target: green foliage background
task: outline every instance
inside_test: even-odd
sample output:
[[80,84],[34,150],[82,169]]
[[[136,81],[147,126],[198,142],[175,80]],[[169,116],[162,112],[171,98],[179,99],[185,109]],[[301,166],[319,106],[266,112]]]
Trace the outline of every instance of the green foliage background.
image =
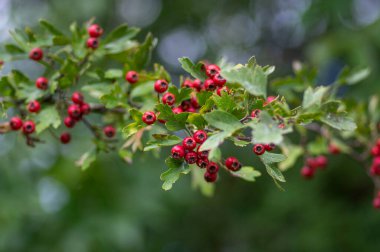
[[[218,183],[214,197],[207,198],[192,189],[188,178],[181,179],[170,192],[161,190],[160,174],[165,170],[164,160],[159,161],[147,153],[138,155],[132,165],[126,165],[115,154],[104,155],[89,169],[82,173],[73,163],[81,152],[91,145],[89,133],[79,126],[74,135],[75,140],[68,146],[60,146],[46,134],[46,144],[32,150],[24,146],[22,139],[9,134],[0,138],[0,251],[233,251],[377,251],[380,247],[378,236],[380,216],[371,206],[372,186],[362,167],[344,157],[333,158],[326,170],[311,181],[303,181],[299,175],[300,163],[285,173],[288,183],[284,184],[285,192],[278,190],[268,176],[262,176],[253,184],[224,175]],[[84,21],[95,15],[106,30],[130,19],[132,25],[140,25],[136,20],[120,14],[121,5],[129,7],[139,16],[148,15],[143,11],[152,7],[160,9],[155,20],[142,29],[150,31],[162,42],[174,31],[189,30],[201,36],[205,44],[201,58],[216,59],[228,51],[233,60],[244,62],[254,53],[262,64],[275,64],[279,75],[290,74],[292,60],[308,61],[321,70],[319,77],[321,84],[329,84],[344,65],[372,67],[372,75],[366,82],[349,90],[346,94],[362,99],[379,91],[380,21],[372,11],[354,1],[339,0],[323,1],[247,1],[161,1],[71,0],[31,1],[7,0],[4,31],[12,27],[36,24],[39,18],[45,18],[65,29],[73,20]],[[253,31],[243,30],[233,40],[229,37],[231,28],[224,30],[209,24],[222,15],[220,26],[224,27],[227,22],[242,24],[247,16],[261,24],[256,31],[260,38],[246,41]],[[223,154],[235,155],[247,164],[255,164],[250,148],[240,149],[224,145]],[[275,18],[283,15],[288,22],[295,16],[288,14],[298,10],[299,23],[275,29]],[[152,60],[165,63],[165,51],[159,47]],[[220,33],[221,37],[216,41],[207,36],[209,29]],[[181,70],[167,62],[166,66],[174,74],[182,74]],[[371,22],[362,18],[375,16]],[[29,73],[37,70],[27,65]],[[366,0],[365,4],[377,2]],[[303,34],[300,38],[293,34]]]

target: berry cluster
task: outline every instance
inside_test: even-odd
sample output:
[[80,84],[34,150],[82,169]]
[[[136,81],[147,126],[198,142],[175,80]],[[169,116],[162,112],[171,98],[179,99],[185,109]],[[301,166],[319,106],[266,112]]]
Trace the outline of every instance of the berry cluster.
[[91,24],[93,25],[89,26],[87,30],[89,37],[86,44],[88,48],[94,49],[98,48],[99,44],[99,42],[98,38],[103,35],[103,30],[100,26],[96,24]]
[[370,174],[373,176],[379,176],[380,174],[380,138],[376,143],[371,149],[371,154],[373,157],[372,163],[370,169]]
[[318,168],[323,169],[325,169],[327,165],[328,161],[326,157],[327,156],[319,155],[321,156],[314,157],[310,157],[306,159],[306,163],[301,169],[301,174],[305,179],[309,179],[313,178],[315,173]]

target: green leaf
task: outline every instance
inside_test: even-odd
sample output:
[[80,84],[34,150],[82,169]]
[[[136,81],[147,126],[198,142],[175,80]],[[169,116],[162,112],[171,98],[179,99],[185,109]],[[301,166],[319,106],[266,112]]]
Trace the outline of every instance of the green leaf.
[[172,131],[176,131],[181,130],[186,128],[186,124],[187,118],[189,115],[189,113],[182,113],[178,114],[174,114],[174,118],[171,119],[165,123],[165,127],[166,126],[168,130]]
[[201,91],[203,92],[198,92],[196,95],[199,106],[201,106],[205,105],[205,104],[209,99],[211,97],[213,93],[211,92]]
[[147,82],[143,82],[135,84],[137,86],[134,86],[131,92],[130,97],[133,98],[145,96],[149,94],[152,94],[153,91],[154,81],[145,81]]
[[169,169],[163,173],[161,174],[160,179],[164,182],[162,186],[162,189],[166,190],[170,190],[175,182],[178,180],[181,174],[186,174],[190,172],[189,166],[182,160],[174,159],[170,157],[165,160],[165,162]]
[[109,79],[114,79],[121,78],[123,75],[123,71],[119,69],[110,69],[105,72],[104,78]]
[[286,158],[286,156],[282,154],[270,153],[271,152],[266,152],[260,156],[261,161],[265,164],[272,164],[281,162],[285,160]]
[[187,119],[187,122],[194,125],[199,129],[204,129],[207,124],[207,123],[201,114],[195,113],[190,113]]
[[192,180],[192,188],[195,189],[199,189],[203,195],[209,197],[213,196],[215,190],[215,186],[214,183],[209,183],[205,181],[204,176],[204,170],[200,169],[194,165],[193,164],[191,168]]
[[320,107],[322,100],[323,97],[329,89],[330,88],[326,87],[321,86],[314,89],[313,89],[310,87],[306,90],[304,94],[302,107],[305,109],[307,109],[313,106],[315,106]]
[[237,83],[244,87],[247,91],[253,95],[258,96],[262,96],[266,97],[267,91],[266,92],[267,86],[267,76],[261,67],[253,62],[249,62],[246,66],[239,65],[230,70],[226,71],[222,71],[222,75],[226,78],[229,83]]
[[57,28],[53,25],[47,21],[43,19],[40,19],[39,22],[42,27],[52,34],[58,36],[64,36],[64,34]]
[[230,134],[232,133],[223,131],[219,133],[217,133],[209,137],[208,138],[201,146],[200,151],[208,150],[212,150],[216,148],[224,142],[224,140],[230,136],[232,135]]
[[202,65],[204,64],[199,63],[195,65],[194,64],[190,59],[186,57],[183,57],[178,59],[183,69],[190,74],[195,78],[197,78],[203,81],[207,78],[207,77],[205,73],[202,69]]
[[139,131],[141,129],[145,127],[140,123],[142,122],[134,122],[124,127],[122,131],[125,138],[127,138]]
[[266,164],[265,166],[268,173],[272,178],[281,182],[286,182],[285,178],[282,173],[279,169],[271,165]]
[[178,90],[178,88],[174,86],[170,86],[168,90],[168,92],[169,92],[175,95],[176,99],[176,103],[179,104],[183,101],[191,98],[191,93],[194,91],[190,88],[182,88]]
[[77,162],[76,160],[76,165],[81,167],[82,170],[86,170],[96,159],[96,150],[94,149],[91,150],[83,154]]
[[267,144],[271,143],[278,144],[282,142],[283,138],[284,130],[278,128],[278,123],[274,120],[272,118],[266,111],[262,111],[260,114],[260,121],[253,121],[247,124],[248,126],[252,127],[253,143],[260,143]]
[[26,51],[21,48],[13,44],[5,44],[4,47],[6,52],[10,54],[24,54],[25,52]]
[[334,128],[340,130],[350,131],[354,131],[357,127],[356,124],[352,118],[347,117],[347,115],[342,113],[340,114],[338,114],[328,113],[320,119],[321,121]]
[[130,117],[136,122],[142,122],[142,118],[143,114],[142,112],[136,109],[133,108],[129,110]]
[[338,83],[341,84],[353,85],[358,83],[365,79],[369,76],[371,71],[370,70],[369,68],[363,68],[358,70],[354,70],[352,71],[348,68],[344,68],[340,74],[340,75],[338,78]]
[[320,136],[322,137],[318,137],[313,141],[308,142],[307,147],[307,151],[312,155],[318,155],[328,153],[328,139],[325,139],[327,138]]
[[222,92],[222,96],[214,95],[213,98],[214,101],[219,110],[225,111],[229,113],[232,113],[237,107],[238,106],[236,102],[234,101],[233,96],[230,95],[225,92]]
[[297,160],[304,152],[303,148],[302,148],[299,146],[287,144],[285,148],[284,145],[282,148],[283,152],[287,157],[285,161],[280,162],[278,166],[281,171],[284,171],[291,167],[295,164]]
[[50,126],[54,126],[52,127],[57,128],[60,126],[61,122],[60,116],[55,108],[51,106],[45,109],[41,110],[38,114],[36,118],[37,123],[38,122],[36,126],[36,133],[38,134]]
[[113,30],[104,40],[104,44],[109,44],[107,43],[113,42],[117,40],[127,40],[131,39],[137,35],[139,33],[140,29],[134,27],[130,27],[126,24],[123,24]]
[[172,146],[177,144],[181,142],[182,140],[182,139],[174,135],[158,134],[153,134],[155,135],[151,135],[156,139],[148,142],[147,141],[146,147],[145,145],[144,151],[148,151],[162,146]]
[[229,113],[223,111],[217,110],[215,110],[211,112],[204,115],[205,120],[212,126],[218,129],[231,133],[235,132],[237,130],[241,129],[244,125],[233,115]]
[[262,176],[261,175],[261,173],[253,168],[253,167],[248,166],[244,166],[239,170],[235,172],[230,171],[230,174],[233,176],[238,177],[247,181],[254,182],[256,177]]

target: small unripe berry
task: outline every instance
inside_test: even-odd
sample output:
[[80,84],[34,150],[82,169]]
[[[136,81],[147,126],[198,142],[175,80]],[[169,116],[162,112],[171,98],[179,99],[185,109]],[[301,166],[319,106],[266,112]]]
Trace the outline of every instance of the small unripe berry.
[[214,64],[209,64],[211,65],[207,65],[206,68],[206,75],[211,78],[213,77],[220,72],[220,70],[219,66],[218,66]]
[[40,111],[41,107],[39,102],[37,101],[31,101],[28,105],[27,107],[29,112],[34,113],[36,113]]
[[86,115],[90,113],[91,112],[91,108],[89,104],[88,103],[84,103],[80,105],[80,110],[83,115]]
[[33,60],[38,61],[42,59],[43,57],[43,52],[41,48],[33,48],[29,53],[29,58]]
[[217,177],[217,173],[211,173],[207,171],[206,171],[204,175],[204,177],[205,181],[211,183],[216,181]]
[[145,124],[150,125],[154,123],[155,123],[156,119],[156,117],[155,113],[151,111],[148,111],[143,114],[142,119]]
[[185,155],[185,151],[184,147],[180,145],[175,145],[177,146],[172,147],[171,152],[172,157],[175,159],[180,159],[184,157]]
[[238,171],[241,167],[241,165],[237,158],[233,157],[230,157],[226,159],[225,164],[226,168],[232,171]]
[[66,144],[70,142],[71,138],[71,137],[70,133],[66,132],[65,132],[60,135],[60,139],[61,143]]
[[252,111],[251,114],[251,118],[257,118],[260,114],[261,110],[257,109],[256,109]]
[[301,175],[306,179],[311,179],[314,175],[314,171],[316,171],[312,168],[308,166],[303,166],[305,167],[302,167],[301,171]]
[[214,82],[217,86],[221,87],[226,83],[226,79],[224,79],[219,73],[215,75],[214,74],[213,78],[212,78]]
[[214,91],[216,89],[216,85],[212,79],[206,79],[204,83],[204,89],[207,91]]
[[275,96],[268,96],[266,100],[263,105],[265,106],[274,101],[276,98]]
[[84,99],[83,95],[79,92],[74,92],[71,97],[72,101],[76,104],[80,104],[79,105],[83,104],[84,100]]
[[25,123],[24,121],[23,128],[23,133],[26,134],[30,134],[34,132],[35,130],[35,123],[32,121],[26,121]]
[[69,128],[73,128],[75,126],[76,122],[74,119],[69,116],[65,118],[64,121],[65,126]]
[[12,117],[10,121],[10,126],[12,130],[18,130],[23,126],[23,122],[21,118],[17,117]]
[[195,142],[194,138],[190,137],[187,137],[183,139],[183,147],[188,150],[193,150],[196,146],[196,140]]
[[201,90],[202,84],[201,80],[199,79],[195,79],[192,84],[192,88],[193,88],[197,91],[199,92]]
[[207,133],[205,131],[201,130],[197,130],[193,135],[193,137],[196,142],[197,143],[202,144],[207,138]]
[[206,166],[208,167],[206,168],[209,173],[217,173],[219,171],[219,167],[217,163],[213,162],[208,162],[210,163]]
[[77,120],[81,118],[82,115],[81,110],[79,105],[73,104],[74,105],[70,105],[67,110],[68,115],[72,118]]
[[172,109],[172,110],[174,114],[179,114],[183,112],[183,109],[180,107],[176,107]]
[[90,37],[89,39],[88,37],[86,44],[88,48],[94,49],[98,48],[99,44],[99,42],[97,38],[94,38]]
[[334,144],[331,143],[328,148],[329,152],[330,153],[335,155],[340,153],[340,148]]
[[176,99],[175,100],[175,95],[171,93],[165,93],[162,98],[162,101],[163,103],[168,105],[171,106],[174,104]]
[[114,137],[116,133],[116,129],[112,126],[106,126],[105,128],[104,126],[103,132],[106,137],[110,138]]
[[377,198],[374,198],[373,203],[373,207],[376,209],[380,209],[380,198],[379,197],[375,197]]
[[199,156],[198,154],[197,166],[201,168],[206,168],[209,162],[210,161],[206,158],[199,158]]
[[103,34],[103,30],[100,26],[96,24],[92,24],[89,28],[88,26],[88,32],[89,36],[95,38],[99,37]]
[[202,145],[198,146],[197,151],[198,157],[201,158],[208,158],[209,152],[209,150],[206,150],[200,151],[201,146]]
[[154,88],[157,93],[164,93],[168,88],[168,82],[165,80],[157,80],[154,84]]
[[40,77],[37,79],[35,84],[38,89],[45,90],[48,88],[48,79],[44,77]]
[[265,150],[265,149],[264,145],[260,144],[255,144],[253,148],[253,152],[257,155],[261,155],[264,154]]
[[188,164],[193,164],[197,162],[198,156],[197,158],[197,153],[193,151],[191,151],[187,153],[186,152],[185,159]]
[[127,81],[131,84],[134,84],[138,82],[138,77],[139,79],[138,73],[135,71],[128,71],[125,77],[126,81]]

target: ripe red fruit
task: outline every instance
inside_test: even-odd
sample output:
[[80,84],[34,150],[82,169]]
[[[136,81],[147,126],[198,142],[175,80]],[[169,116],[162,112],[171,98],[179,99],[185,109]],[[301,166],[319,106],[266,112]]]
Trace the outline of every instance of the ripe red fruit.
[[329,152],[330,153],[335,155],[340,153],[340,148],[334,144],[331,143],[328,148]]
[[213,162],[208,162],[210,163],[206,166],[208,167],[206,168],[209,173],[217,173],[219,171],[219,167],[217,163]]
[[217,74],[212,77],[214,78],[212,78],[214,82],[217,86],[221,87],[226,83],[226,79],[223,78],[220,74],[221,73],[217,73]]
[[39,102],[35,100],[36,101],[31,101],[28,105],[27,107],[29,112],[34,113],[40,112],[39,111],[41,107]]
[[241,167],[241,165],[237,158],[233,157],[230,157],[226,159],[225,164],[227,168],[228,169],[232,171],[238,171]]
[[65,132],[60,135],[60,139],[61,143],[66,144],[70,142],[71,138],[71,137],[70,133],[66,132]]
[[128,71],[126,74],[125,78],[127,82],[128,81],[131,84],[133,84],[137,82],[138,82],[138,77],[139,79],[138,73],[135,71]]
[[257,109],[256,109],[252,111],[251,114],[251,118],[255,118],[259,117],[261,110]]
[[301,175],[306,179],[311,179],[314,175],[314,171],[316,171],[312,168],[308,166],[303,166],[305,167],[302,167],[301,171]]
[[189,100],[184,100],[183,102],[182,100],[180,107],[185,111],[187,111],[191,106],[191,101]]
[[104,126],[103,132],[106,137],[110,138],[114,137],[116,133],[116,129],[112,126],[106,126],[105,128]]
[[380,209],[380,198],[379,197],[375,197],[377,198],[374,198],[373,203],[373,207],[376,209]]
[[184,157],[185,153],[185,151],[184,147],[180,145],[175,145],[177,146],[172,147],[171,152],[172,157],[175,159],[180,159]]
[[189,79],[185,79],[183,83],[182,82],[182,87],[187,88],[192,88],[193,86],[193,82]]
[[155,113],[151,111],[148,111],[143,114],[142,119],[145,124],[150,125],[154,123],[155,123],[156,119],[156,117]]
[[154,88],[157,93],[164,93],[168,88],[168,82],[165,80],[157,80],[154,84]]
[[201,168],[206,168],[209,162],[210,161],[206,158],[200,158],[198,154],[197,166]]
[[40,77],[36,80],[35,84],[38,89],[45,90],[48,88],[48,79],[44,77]]
[[225,93],[227,93],[228,95],[229,91],[228,87],[224,86],[222,87],[218,87],[216,91],[216,92],[218,96],[222,96],[222,92]]
[[185,111],[191,113],[195,113],[196,111],[197,110],[193,107],[190,107]]
[[201,80],[199,79],[195,79],[192,84],[192,88],[193,88],[199,92],[201,90],[202,84]]
[[322,168],[322,169],[326,167],[328,162],[327,158],[325,156],[321,155],[319,156],[318,156],[315,158],[316,162],[318,165],[318,167]]
[[25,123],[24,121],[23,128],[23,133],[26,134],[30,134],[34,132],[35,130],[35,123],[32,121],[26,121]]
[[64,119],[64,123],[66,127],[71,128],[75,126],[76,121],[72,118],[69,116]]
[[275,149],[275,144],[271,143],[269,144],[265,144],[264,147],[266,151],[273,151],[271,150]]
[[261,155],[264,154],[265,150],[265,149],[264,145],[260,144],[255,144],[253,148],[253,152],[257,155]]
[[205,131],[201,130],[197,130],[193,135],[193,137],[196,143],[202,144],[207,138],[207,133]]
[[165,93],[162,98],[162,101],[163,103],[168,105],[171,106],[174,104],[176,99],[175,100],[175,95],[171,93]]
[[88,33],[90,37],[95,38],[99,37],[103,34],[103,30],[100,26],[96,24],[92,24],[92,25],[88,27]]
[[88,103],[84,103],[80,105],[80,110],[83,115],[86,115],[90,113],[91,112],[91,108],[89,104]]
[[196,140],[195,142],[194,138],[190,137],[187,137],[183,139],[183,147],[188,150],[193,150],[196,146]]
[[206,150],[200,151],[201,146],[202,145],[198,146],[197,151],[198,157],[203,159],[204,158],[208,158],[209,152],[209,150]]
[[42,59],[43,57],[43,52],[41,48],[33,48],[29,53],[29,58],[33,60],[38,61]]
[[220,70],[219,66],[218,66],[214,64],[209,64],[211,65],[207,65],[206,68],[206,75],[211,78],[213,77],[220,72]]
[[204,177],[205,181],[211,183],[211,182],[215,182],[217,178],[217,173],[211,173],[207,171],[206,171],[204,175]]
[[172,110],[174,114],[179,114],[183,112],[183,109],[180,107],[176,107],[172,109]]
[[192,107],[197,108],[199,108],[199,104],[196,96],[194,95],[192,95],[190,101],[190,102],[192,106]]
[[88,37],[86,44],[88,48],[94,49],[98,48],[99,44],[98,40],[99,39],[95,38],[90,37],[89,39]]
[[79,92],[74,92],[71,97],[72,101],[76,104],[80,104],[79,105],[83,104],[84,100],[84,99],[83,95]]
[[67,110],[68,115],[72,118],[77,120],[81,118],[82,115],[81,110],[79,105],[73,104],[74,105],[70,105]]
[[18,130],[23,126],[23,122],[21,118],[17,117],[12,117],[10,121],[10,126],[12,130]]
[[306,159],[306,165],[311,168],[314,169],[318,168],[319,165],[316,159],[317,158],[310,157]]
[[206,79],[204,83],[204,89],[207,91],[214,91],[216,89],[216,85],[212,79]]
[[371,151],[371,155],[374,156],[379,156],[380,154],[380,150],[379,146],[375,145],[377,146],[372,147]]
[[193,151],[191,151],[187,153],[186,152],[185,159],[188,164],[193,164],[197,162],[198,156],[197,158],[197,153]]

